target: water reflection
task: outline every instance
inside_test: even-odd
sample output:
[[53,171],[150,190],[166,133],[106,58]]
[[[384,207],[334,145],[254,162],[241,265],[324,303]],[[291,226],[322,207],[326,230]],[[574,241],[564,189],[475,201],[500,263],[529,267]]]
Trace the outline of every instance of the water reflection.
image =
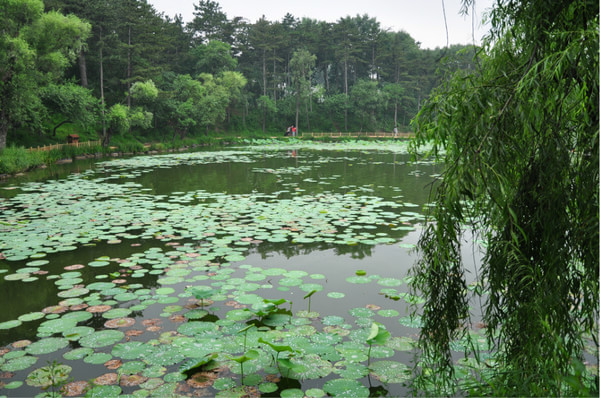
[[[226,325],[230,302],[238,300],[242,290],[249,296],[260,289],[260,297],[274,300],[284,298],[294,305],[294,311],[308,309],[307,291],[298,285],[279,285],[284,276],[274,274],[250,283],[243,282],[249,266],[261,271],[279,268],[308,275],[301,283],[319,285],[324,289],[312,295],[312,309],[323,316],[309,321],[322,329],[324,316],[336,314],[351,328],[362,319],[348,315],[353,308],[377,308],[405,310],[405,304],[390,300],[382,290],[388,286],[377,281],[393,284],[395,291],[405,293],[409,289],[403,279],[412,263],[409,249],[399,246],[397,242],[412,243],[416,241],[421,206],[426,203],[430,190],[425,187],[436,170],[434,166],[408,163],[408,155],[372,152],[292,150],[231,154],[228,161],[187,162],[179,160],[160,167],[145,166],[142,158],[136,166],[114,166],[106,163],[85,176],[89,183],[135,187],[132,192],[108,190],[94,197],[73,198],[59,197],[57,211],[65,218],[72,216],[74,206],[84,212],[87,201],[95,200],[97,208],[110,216],[102,219],[90,244],[75,246],[73,250],[50,253],[44,257],[49,262],[40,268],[48,273],[31,282],[0,279],[0,301],[11,304],[0,315],[0,322],[13,320],[24,314],[58,304],[62,289],[54,281],[61,278],[66,266],[77,264],[87,265],[79,271],[83,287],[101,281],[126,280],[114,288],[90,292],[85,298],[87,303],[108,301],[115,308],[136,308],[126,315],[139,321],[164,322],[164,328],[147,327],[139,341],[159,340],[165,336],[156,333],[176,333],[180,325],[190,321],[182,315],[190,308],[186,285],[212,286],[223,298],[207,306],[209,313],[196,321]],[[40,319],[0,333],[0,344],[5,345],[22,338],[34,339]],[[36,201],[18,204],[20,190],[0,190],[0,208],[15,212],[16,217]],[[339,376],[332,374],[325,379],[304,381],[281,378],[274,396],[289,388],[322,387],[323,382]],[[259,226],[256,208],[290,213],[276,215],[290,224],[270,221],[281,236],[274,239],[268,224]],[[50,179],[57,185],[72,172],[81,172],[73,164],[58,171],[48,170],[48,174],[5,184]],[[312,206],[311,222],[326,224],[328,229],[304,236],[301,232],[313,226],[300,223],[302,214],[292,211]],[[403,389],[397,385],[389,388],[366,378],[360,381],[369,386],[372,395],[403,395]],[[12,261],[0,260],[0,269],[10,275],[27,266],[30,258]],[[394,318],[381,316],[377,319],[394,333],[405,333],[405,328]],[[105,327],[106,317],[94,312],[93,317],[79,324],[99,330]],[[333,211],[341,197],[356,216],[350,221]],[[379,210],[377,222],[369,218],[370,201],[390,201]],[[370,284],[356,285],[348,282],[359,269],[366,271]],[[80,364],[81,379],[94,378],[96,369],[88,364]],[[121,292],[138,294],[136,298],[121,301],[114,297]],[[111,264],[97,268],[87,266],[101,257]],[[123,214],[125,205],[139,205],[139,211]],[[73,221],[65,233],[92,233],[73,228]],[[255,317],[251,322],[261,326],[270,326]],[[282,207],[256,206],[259,201],[261,205],[285,203]],[[336,214],[335,218],[322,220],[320,215]],[[39,212],[55,213],[54,209],[39,208]],[[78,227],[88,226],[88,215]],[[173,290],[165,294],[157,292],[165,288]],[[171,225],[173,219],[186,225]],[[204,209],[217,209],[204,215]],[[286,308],[282,313],[293,315]]]

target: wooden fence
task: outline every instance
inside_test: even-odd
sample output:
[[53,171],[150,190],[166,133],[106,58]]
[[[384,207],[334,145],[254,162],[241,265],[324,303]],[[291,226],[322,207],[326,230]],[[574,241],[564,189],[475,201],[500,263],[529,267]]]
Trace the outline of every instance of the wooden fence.
[[[349,132],[345,133],[341,132],[310,132],[308,133],[301,133],[301,137],[365,137],[388,138],[394,138],[394,133],[388,132]],[[397,138],[409,138],[413,137],[413,133],[407,132],[397,133]]]
[[48,151],[57,149],[61,149],[64,147],[74,146],[75,147],[92,147],[101,145],[101,140],[97,140],[95,141],[80,142],[61,144],[57,144],[42,146],[33,147],[29,148],[29,151]]

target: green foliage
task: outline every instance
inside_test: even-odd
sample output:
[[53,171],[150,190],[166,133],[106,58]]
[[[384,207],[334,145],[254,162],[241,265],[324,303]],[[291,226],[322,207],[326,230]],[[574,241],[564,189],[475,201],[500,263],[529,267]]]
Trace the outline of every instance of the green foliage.
[[[67,383],[70,373],[72,370],[71,366],[61,364],[56,361],[54,361],[45,366],[35,370],[29,374],[26,380],[27,384],[36,387],[40,387],[44,390],[50,389],[49,397],[58,397],[63,395],[60,392],[60,388]],[[43,395],[48,397],[48,394]]]
[[144,82],[137,82],[132,85],[130,90],[132,98],[138,103],[144,105],[151,104],[157,99],[159,92],[156,86],[152,80],[148,80]]
[[237,61],[234,57],[233,59],[231,46],[225,43],[218,41],[211,41],[205,45],[201,45],[192,50],[192,56],[197,59],[195,67],[196,73],[207,73],[215,75],[228,71],[234,71],[237,65]]
[[119,104],[114,104],[109,110],[107,114],[107,120],[108,126],[111,131],[116,134],[123,134],[129,130],[130,126],[130,121],[128,115],[128,109],[126,106]]
[[9,146],[3,149],[0,153],[0,174],[12,174],[23,171],[45,164],[44,152],[30,151],[22,147]]
[[74,16],[64,16],[55,12],[44,14],[42,1],[20,0],[0,2],[0,22],[3,27],[0,36],[0,150],[5,147],[8,131],[20,125],[28,124],[32,129],[41,130],[42,122],[47,112],[37,92],[42,88],[59,80],[66,68],[74,59],[74,54],[78,53],[90,32],[91,26]]
[[368,366],[370,365],[371,353],[372,346],[374,343],[379,345],[383,345],[387,342],[391,335],[384,327],[382,324],[376,322],[372,322],[370,332],[366,340],[369,346],[368,355]]
[[141,108],[130,108],[128,112],[129,123],[131,127],[139,127],[143,129],[147,129],[152,126],[153,116],[152,112],[145,111]]
[[463,335],[469,316],[467,291],[460,248],[465,224],[487,243],[487,251],[476,276],[490,292],[483,315],[491,345],[496,347],[492,394],[521,395],[561,395],[571,372],[571,365],[582,358],[583,344],[582,331],[596,336],[598,331],[598,169],[598,3],[588,2],[538,0],[531,2],[506,1],[492,12],[492,33],[479,57],[480,68],[469,73],[459,71],[433,95],[416,119],[417,145],[433,141],[432,153],[445,160],[444,178],[436,187],[432,222],[426,228],[419,243],[421,258],[415,270],[414,288],[421,291],[428,301],[423,305],[422,354],[422,375],[414,384],[418,390],[434,377],[440,390],[453,387],[450,341]]
[[381,92],[378,88],[376,82],[371,80],[360,80],[352,87],[351,92],[352,104],[354,113],[358,116],[361,121],[360,124],[360,132],[365,128],[369,131],[374,129],[376,111],[385,102],[386,92]]
[[184,374],[188,377],[194,373],[198,371],[204,366],[210,363],[217,358],[218,354],[216,353],[212,353],[210,354],[205,354],[202,358],[198,359],[191,359],[184,362],[179,368],[179,372]]
[[68,122],[75,123],[87,130],[95,126],[98,121],[99,107],[99,103],[90,90],[73,83],[67,83],[65,84],[51,84],[41,89],[39,94],[42,101],[48,111],[56,115],[62,115]]
[[[406,126],[432,88],[442,78],[434,72],[444,55],[450,60],[445,69],[473,67],[467,56],[453,57],[457,48],[430,50],[420,50],[414,39],[404,32],[389,32],[381,28],[376,19],[368,16],[345,17],[333,24],[307,18],[297,19],[290,15],[282,21],[271,22],[264,18],[252,24],[240,17],[229,19],[216,1],[201,1],[195,5],[194,20],[185,25],[179,16],[172,19],[157,12],[149,3],[137,0],[112,0],[108,2],[91,2],[83,0],[45,0],[46,14],[39,0],[8,0],[0,16],[4,30],[0,45],[0,76],[20,75],[12,84],[14,91],[1,93],[1,108],[9,112],[0,125],[0,148],[10,129],[10,142],[20,144],[23,140],[18,134],[43,132],[69,120],[77,125],[62,128],[101,129],[92,121],[98,118],[97,108],[75,103],[61,107],[56,103],[41,101],[37,93],[49,83],[61,86],[67,81],[86,87],[98,98],[102,95],[106,110],[117,104],[143,108],[143,113],[135,111],[130,116],[130,126],[149,141],[152,136],[175,139],[218,131],[222,134],[238,134],[243,131],[280,133],[293,122],[304,131],[328,131],[391,130],[396,123]],[[188,76],[205,86],[202,95],[189,100],[172,86],[175,76]],[[385,105],[381,89],[391,84],[399,86],[391,103]],[[372,84],[377,90],[363,90],[364,81]],[[212,82],[200,77],[203,72],[213,76]],[[103,139],[108,146],[111,132]],[[4,65],[13,72],[5,74]],[[71,67],[77,59],[79,68]],[[147,123],[152,112],[152,124]]]

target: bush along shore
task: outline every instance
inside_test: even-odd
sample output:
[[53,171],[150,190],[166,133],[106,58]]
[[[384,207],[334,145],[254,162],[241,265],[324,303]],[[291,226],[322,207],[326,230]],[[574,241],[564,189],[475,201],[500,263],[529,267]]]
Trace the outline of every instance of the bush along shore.
[[367,141],[385,140],[388,138],[356,137],[330,137],[326,136],[320,137],[274,137],[270,134],[254,134],[245,136],[227,136],[219,137],[207,136],[187,138],[183,140],[170,140],[165,142],[145,143],[128,141],[117,143],[108,147],[100,145],[83,146],[65,145],[58,149],[44,150],[29,149],[24,147],[9,146],[0,152],[0,179],[4,179],[17,174],[56,163],[65,163],[80,158],[94,158],[125,156],[145,154],[154,154],[167,152],[191,150],[201,147],[212,146],[227,146],[247,143],[248,140],[259,139],[282,140],[290,141],[297,140],[306,140],[324,142]]

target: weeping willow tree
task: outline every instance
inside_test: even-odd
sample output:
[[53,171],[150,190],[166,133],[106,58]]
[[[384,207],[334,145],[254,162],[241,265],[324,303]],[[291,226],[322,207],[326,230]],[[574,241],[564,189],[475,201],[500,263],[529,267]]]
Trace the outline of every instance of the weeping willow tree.
[[[498,0],[490,14],[492,28],[477,57],[478,68],[470,73],[459,71],[434,92],[415,120],[416,146],[433,143],[432,153],[445,163],[445,172],[434,190],[435,204],[418,246],[420,255],[414,274],[413,287],[427,299],[421,308],[423,323],[420,341],[419,375],[414,382],[414,389],[431,393],[432,385],[445,395],[455,391],[451,342],[468,336],[470,294],[465,281],[466,272],[460,250],[465,230],[471,230],[488,245],[475,274],[486,294],[472,293],[481,297],[483,317],[493,359],[486,362],[487,375],[480,384],[490,383],[477,393],[497,395],[532,395],[597,394],[598,377],[581,378],[585,340],[591,338],[598,352],[599,225],[598,80],[598,2],[582,0]],[[468,10],[475,0],[463,0],[463,7]]]

